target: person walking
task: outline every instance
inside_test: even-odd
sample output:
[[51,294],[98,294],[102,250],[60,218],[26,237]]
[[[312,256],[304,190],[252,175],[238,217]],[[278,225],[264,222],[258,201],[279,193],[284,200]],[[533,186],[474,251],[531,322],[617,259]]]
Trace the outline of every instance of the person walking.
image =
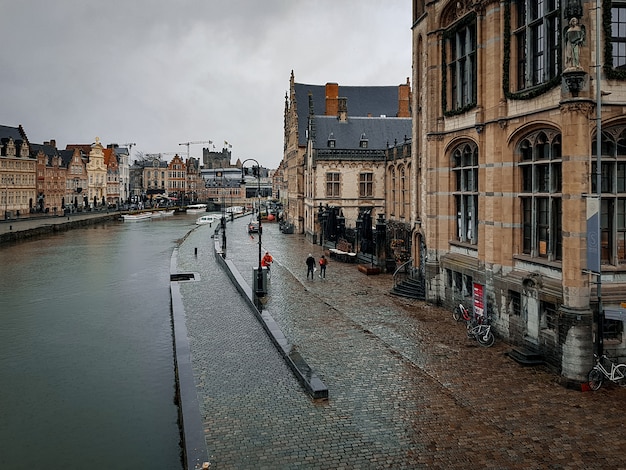
[[322,254],[319,260],[320,269],[320,273],[319,276],[321,279],[325,279],[326,271],[326,267],[328,263],[327,259],[326,259],[324,254]]
[[313,279],[315,270],[315,263],[316,265],[315,259],[310,252],[306,260],[307,270],[307,278],[308,280],[310,274],[311,278],[312,279]]

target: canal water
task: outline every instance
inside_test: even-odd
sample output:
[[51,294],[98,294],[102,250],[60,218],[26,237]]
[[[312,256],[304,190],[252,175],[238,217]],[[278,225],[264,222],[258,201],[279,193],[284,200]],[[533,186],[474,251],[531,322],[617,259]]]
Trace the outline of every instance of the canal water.
[[169,285],[170,256],[178,241],[194,227],[196,216],[182,215],[140,222],[114,222],[66,232],[13,245],[0,245],[0,468],[13,470],[39,468],[70,469],[182,469],[176,398]]

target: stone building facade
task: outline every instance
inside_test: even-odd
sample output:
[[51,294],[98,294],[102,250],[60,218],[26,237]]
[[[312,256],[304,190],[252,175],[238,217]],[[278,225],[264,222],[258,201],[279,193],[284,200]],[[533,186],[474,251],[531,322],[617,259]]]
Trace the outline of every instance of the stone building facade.
[[[410,129],[398,136],[394,134],[384,135],[385,131],[393,127],[391,121],[411,118],[411,89],[409,81],[397,86],[341,86],[336,83],[317,85],[296,83],[293,71],[290,78],[289,92],[285,95],[284,124],[284,152],[281,164],[283,186],[278,191],[283,208],[286,222],[292,224],[296,233],[316,234],[320,232],[316,220],[319,204],[337,203],[337,196],[326,197],[326,173],[341,174],[340,192],[352,201],[346,201],[348,214],[356,221],[358,180],[363,169],[370,168],[365,172],[375,173],[378,180],[374,186],[378,192],[361,200],[362,206],[369,197],[371,205],[382,208],[384,197],[384,149],[387,144],[392,145],[398,139],[410,138]],[[371,130],[360,130],[354,139],[337,143],[337,147],[329,148],[330,125],[346,117],[339,128],[340,135],[346,128],[357,129],[359,120]],[[377,145],[366,148],[360,147],[363,132],[367,140]],[[318,127],[323,126],[314,136],[309,128],[311,124]],[[364,161],[360,163],[358,155],[366,155]],[[375,123],[383,123],[376,131]],[[374,152],[378,157],[372,159]],[[326,135],[319,134],[328,131]]]
[[[497,2],[460,0],[435,2],[413,1],[413,82],[416,91],[413,98],[413,165],[411,177],[421,187],[416,207],[426,247],[425,272],[429,298],[452,306],[460,302],[484,309],[491,316],[498,335],[517,346],[537,351],[566,379],[583,380],[592,363],[594,347],[623,360],[626,355],[622,302],[626,301],[626,163],[624,104],[626,100],[623,20],[626,7],[611,1],[603,1],[603,19],[598,25],[593,2],[557,0],[539,4],[530,0]],[[587,256],[598,236],[588,230],[588,213],[601,220],[600,249],[601,255],[603,319],[598,313],[597,280]],[[597,204],[595,177],[598,120],[602,128],[602,199]],[[584,42],[577,45],[573,68],[569,24],[574,16],[582,26]],[[595,78],[595,57],[603,57],[600,82]],[[601,44],[595,44],[595,28],[601,27]],[[602,107],[596,105],[601,95]]]

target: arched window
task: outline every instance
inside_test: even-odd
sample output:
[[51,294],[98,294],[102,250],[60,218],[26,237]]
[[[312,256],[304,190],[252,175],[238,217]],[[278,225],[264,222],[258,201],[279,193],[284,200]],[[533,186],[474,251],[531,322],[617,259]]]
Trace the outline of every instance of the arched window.
[[[602,138],[601,188],[602,192],[601,199],[601,260],[606,263],[613,264],[626,264],[626,125],[603,129]],[[596,171],[598,162],[592,161],[592,192],[597,193]],[[592,146],[594,155],[597,155],[597,142],[595,138]]]
[[453,164],[452,170],[455,182],[454,195],[456,214],[456,240],[463,242],[476,244],[478,239],[478,147],[473,143],[466,143],[456,147],[452,154]]
[[518,150],[521,158],[519,164],[522,179],[520,193],[522,217],[522,247],[523,253],[531,256],[557,260],[562,260],[562,207],[561,194],[562,190],[561,135],[554,131],[544,130],[535,132],[527,136],[519,143]]

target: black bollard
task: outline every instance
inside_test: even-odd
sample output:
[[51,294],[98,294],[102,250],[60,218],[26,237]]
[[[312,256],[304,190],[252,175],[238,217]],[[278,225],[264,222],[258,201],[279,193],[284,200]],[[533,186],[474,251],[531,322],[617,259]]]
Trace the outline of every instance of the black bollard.
[[198,251],[197,247],[194,249],[195,255],[197,258],[197,251]]
[[10,225],[9,228],[10,231],[12,231],[12,225]]

